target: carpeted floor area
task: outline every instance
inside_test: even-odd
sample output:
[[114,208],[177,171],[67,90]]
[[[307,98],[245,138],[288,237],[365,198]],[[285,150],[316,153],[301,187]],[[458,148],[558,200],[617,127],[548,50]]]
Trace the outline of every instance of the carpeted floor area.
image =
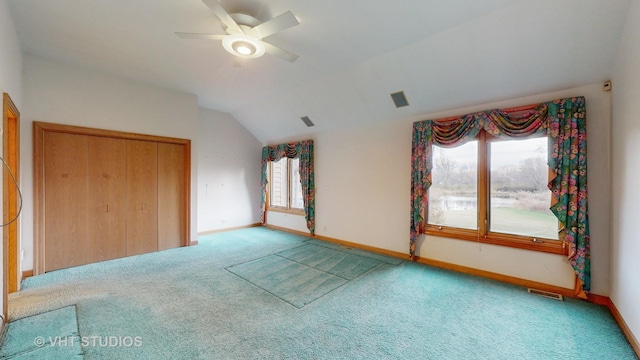
[[[20,292],[11,295],[9,301],[11,321],[0,354],[5,357],[34,358],[19,344],[33,344],[36,337],[77,336],[81,343],[81,352],[60,353],[60,346],[50,344],[40,347],[55,354],[55,359],[76,358],[81,354],[88,359],[495,359],[638,359],[606,308],[577,300],[556,301],[529,294],[523,288],[431,267],[264,228],[251,228],[201,237],[198,245],[56,271],[26,279]],[[71,308],[77,316],[77,333],[68,328]]]

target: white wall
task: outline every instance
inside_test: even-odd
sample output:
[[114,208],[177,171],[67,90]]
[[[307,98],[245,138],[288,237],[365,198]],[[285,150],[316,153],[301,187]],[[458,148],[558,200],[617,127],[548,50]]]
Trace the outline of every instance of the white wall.
[[23,65],[24,69],[24,106],[21,115],[21,154],[24,194],[23,231],[22,244],[25,254],[23,269],[33,269],[33,166],[32,121],[41,121],[162,136],[190,139],[192,156],[191,183],[191,240],[196,240],[197,186],[198,114],[197,97],[193,95],[135,82],[105,74],[47,60],[25,54]]
[[640,176],[640,118],[640,73],[638,66],[640,59],[640,1],[631,1],[625,31],[621,41],[614,71],[613,83],[612,156],[613,173],[612,180],[612,215],[611,290],[610,297],[636,338],[640,340],[640,278],[640,232],[638,228],[640,216],[640,188],[638,180]]
[[[470,107],[377,125],[342,131],[315,134],[316,206],[316,234],[400,252],[408,253],[409,231],[409,218],[411,137],[413,121],[438,118],[494,108],[510,107],[567,97],[584,95],[587,102],[589,160],[589,204],[591,227],[592,269],[592,292],[602,295],[609,295],[609,192],[610,114],[610,93],[601,91],[601,83],[588,86]],[[419,242],[418,255],[424,257],[572,289],[574,281],[572,269],[563,256],[452,239],[427,237]],[[284,216],[269,212],[268,224],[305,231],[301,218],[292,215]]]
[[198,232],[204,232],[253,224],[260,222],[260,179],[261,143],[229,114],[208,109],[200,108],[199,114],[198,175]]
[[[8,93],[19,110],[22,108],[22,73],[21,66],[22,58],[20,46],[15,29],[7,4],[6,0],[0,0],[0,95],[5,92]],[[0,245],[0,259],[3,259],[3,247]],[[0,280],[0,294],[2,294],[4,283]],[[0,309],[3,309],[3,297],[0,296]],[[0,266],[0,279],[4,276],[2,266]],[[2,195],[3,191],[0,191],[0,204],[2,204]],[[2,138],[0,135],[0,150],[2,147]],[[0,219],[2,219],[2,209],[0,206]],[[0,239],[2,239],[2,231],[0,231]]]

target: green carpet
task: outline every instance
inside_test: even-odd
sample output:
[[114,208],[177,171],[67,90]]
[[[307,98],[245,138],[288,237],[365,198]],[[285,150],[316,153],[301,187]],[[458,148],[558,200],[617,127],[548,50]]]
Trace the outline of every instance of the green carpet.
[[75,306],[70,306],[28,317],[9,323],[2,348],[0,350],[0,359],[82,359],[82,349],[78,331]]
[[[176,249],[57,271],[25,279],[22,290],[9,296],[10,327],[31,316],[73,305],[77,308],[78,336],[140,339],[137,345],[102,346],[93,343],[81,348],[86,359],[542,359],[638,359],[606,307],[571,299],[556,301],[528,294],[524,288],[369,253],[265,228],[253,228],[200,237],[198,246]],[[28,343],[40,334],[46,334],[49,321],[32,321],[21,340]],[[7,335],[1,350],[19,348],[16,338]]]
[[298,308],[302,307],[323,296],[346,283],[346,280],[278,256],[273,255],[239,265],[227,268],[231,272]]
[[305,245],[278,253],[278,255],[305,265],[348,280],[352,280],[379,265],[379,262],[359,256],[314,245]]

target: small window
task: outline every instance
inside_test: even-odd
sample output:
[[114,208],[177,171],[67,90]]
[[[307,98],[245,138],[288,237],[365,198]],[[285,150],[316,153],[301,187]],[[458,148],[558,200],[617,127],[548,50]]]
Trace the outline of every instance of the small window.
[[300,177],[299,158],[290,159],[290,165],[290,190],[291,188],[290,197],[290,207],[294,209],[298,209],[302,210],[304,207],[302,193],[302,187]]
[[299,213],[303,210],[303,204],[302,189],[300,179],[299,159],[282,158],[280,161],[273,161],[269,163],[270,169],[270,177],[269,206],[270,210],[281,211],[289,211]]
[[288,181],[288,158],[284,158],[279,161],[271,162],[271,190],[270,194],[271,206],[278,207],[287,207]]

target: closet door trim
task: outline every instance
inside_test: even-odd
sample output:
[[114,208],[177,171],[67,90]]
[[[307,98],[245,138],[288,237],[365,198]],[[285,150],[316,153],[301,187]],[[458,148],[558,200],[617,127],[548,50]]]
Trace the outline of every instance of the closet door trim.
[[45,273],[45,253],[46,249],[45,228],[45,199],[44,195],[45,185],[44,169],[45,165],[44,148],[44,138],[46,132],[52,132],[94,136],[146,141],[161,143],[176,144],[184,146],[184,193],[183,212],[185,219],[185,226],[183,230],[183,246],[189,246],[190,228],[191,170],[191,140],[176,138],[133,133],[76,126],[33,121],[34,163],[34,265],[33,274],[37,275]]

